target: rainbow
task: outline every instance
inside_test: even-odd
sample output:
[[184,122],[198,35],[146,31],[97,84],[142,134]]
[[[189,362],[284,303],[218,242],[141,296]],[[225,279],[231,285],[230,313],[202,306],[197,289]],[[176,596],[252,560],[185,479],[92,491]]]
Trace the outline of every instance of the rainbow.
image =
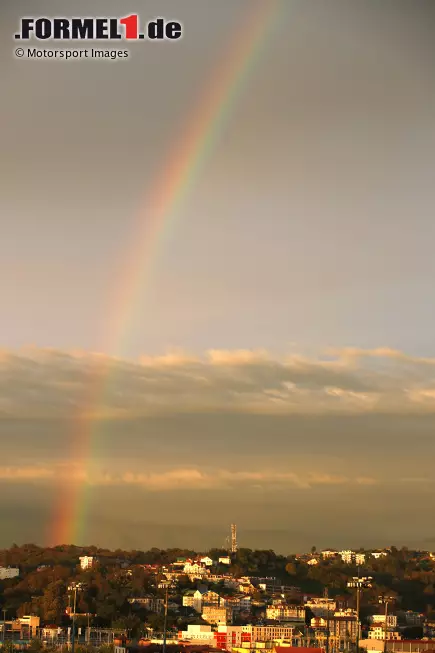
[[[209,84],[183,128],[181,140],[165,162],[161,173],[152,187],[153,191],[139,212],[137,227],[134,231],[134,243],[128,253],[126,270],[115,293],[114,304],[116,311],[105,349],[109,351],[118,350],[127,330],[136,301],[150,281],[153,265],[163,244],[167,232],[196,182],[205,162],[223,131],[246,84],[272,29],[278,22],[282,0],[250,0],[255,7],[235,33],[233,43],[225,48],[225,54]],[[57,499],[53,518],[50,524],[48,539],[51,545],[81,542],[83,537],[88,506],[86,479],[93,461],[93,452],[99,429],[98,411],[105,401],[110,381],[110,361],[102,355],[95,367],[94,376],[86,402],[87,408],[76,417],[71,438],[72,447],[70,458],[76,477],[63,480]]]

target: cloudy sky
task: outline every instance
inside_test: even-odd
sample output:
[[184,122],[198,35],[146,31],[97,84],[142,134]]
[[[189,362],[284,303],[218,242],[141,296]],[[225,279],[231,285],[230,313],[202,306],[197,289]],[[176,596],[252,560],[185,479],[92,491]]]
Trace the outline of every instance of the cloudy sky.
[[[87,517],[82,543],[132,547],[183,545],[202,548],[223,545],[231,521],[238,523],[241,544],[295,552],[305,547],[405,544],[431,547],[435,536],[427,517],[434,508],[435,349],[434,256],[435,151],[434,6],[429,0],[360,2],[344,0],[277,0],[271,26],[226,107],[211,147],[195,171],[190,190],[168,215],[156,241],[150,239],[156,184],[186,144],[193,117],[218,85],[220,72],[264,0],[101,0],[83,1],[18,0],[1,6],[0,74],[2,79],[0,171],[0,440],[0,545],[28,541],[45,543],[52,528],[55,495],[71,481],[86,487]],[[184,38],[177,43],[133,43],[128,61],[34,61],[14,59],[14,36],[21,16],[122,15],[138,12],[143,23],[160,15],[184,24]]]

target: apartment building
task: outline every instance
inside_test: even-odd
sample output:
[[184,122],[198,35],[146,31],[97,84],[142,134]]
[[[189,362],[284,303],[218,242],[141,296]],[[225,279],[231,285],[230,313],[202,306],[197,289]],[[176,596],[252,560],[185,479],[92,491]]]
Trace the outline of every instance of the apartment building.
[[329,630],[331,636],[341,639],[347,639],[345,638],[355,639],[357,635],[359,623],[358,623],[356,615],[353,611],[337,611],[329,619]]
[[365,563],[366,553],[357,553],[351,550],[345,550],[340,552],[341,559],[344,563],[349,564],[364,565]]
[[253,643],[258,642],[274,641],[287,640],[291,640],[296,629],[292,626],[286,625],[269,625],[267,626],[250,626],[251,630],[251,640]]
[[255,626],[251,625],[241,626],[219,625],[215,634],[215,646],[220,649],[228,651],[238,647],[248,648],[258,642],[270,642],[286,640],[291,640],[294,634],[294,628],[287,626]]
[[317,617],[327,617],[329,613],[329,615],[333,615],[337,608],[337,602],[333,599],[321,597],[318,598],[314,597],[305,602],[305,607],[310,609],[313,614]]
[[371,626],[368,632],[368,639],[373,639],[385,641],[385,635],[387,640],[401,640],[402,638],[399,632],[394,630],[387,629],[386,633],[383,625],[376,624]]
[[226,625],[232,623],[232,612],[231,608],[224,606],[211,605],[207,606],[203,606],[201,616],[204,621],[208,623],[217,625],[222,624]]
[[400,614],[407,626],[420,626],[424,619],[424,615],[418,612],[412,611],[401,612]]
[[[385,614],[375,614],[369,617],[369,623],[374,625],[385,624]],[[397,628],[398,622],[398,616],[391,614],[387,614],[387,628]]]
[[272,604],[266,608],[266,617],[268,620],[301,622],[305,621],[306,612],[305,607],[288,605],[284,603]]
[[351,550],[344,550],[339,553],[339,554],[342,560],[345,564],[351,564],[354,560],[355,556],[355,552]]
[[178,635],[179,640],[187,641],[193,644],[203,644],[213,646],[215,639],[215,633],[209,625],[195,625],[189,624],[186,631],[180,631]]

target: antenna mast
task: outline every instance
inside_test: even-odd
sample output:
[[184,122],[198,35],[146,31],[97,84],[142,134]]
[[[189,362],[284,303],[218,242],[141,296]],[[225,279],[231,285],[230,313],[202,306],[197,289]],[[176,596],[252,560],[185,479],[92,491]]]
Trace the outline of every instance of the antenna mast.
[[237,529],[236,524],[232,524],[231,527],[231,553],[236,553],[237,551]]

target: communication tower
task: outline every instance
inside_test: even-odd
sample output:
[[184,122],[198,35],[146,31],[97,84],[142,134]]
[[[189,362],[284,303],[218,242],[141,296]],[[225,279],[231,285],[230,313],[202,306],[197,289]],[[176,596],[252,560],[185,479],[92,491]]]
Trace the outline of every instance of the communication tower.
[[231,527],[231,552],[236,554],[237,550],[237,529],[236,524],[232,524]]

